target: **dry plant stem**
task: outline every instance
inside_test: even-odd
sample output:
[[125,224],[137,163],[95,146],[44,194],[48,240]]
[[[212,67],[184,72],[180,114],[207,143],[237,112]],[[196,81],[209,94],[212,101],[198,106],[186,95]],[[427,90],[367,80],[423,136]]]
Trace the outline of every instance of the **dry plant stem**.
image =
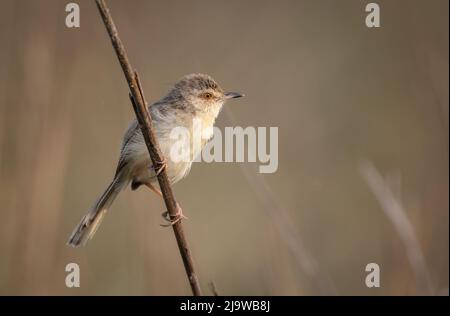
[[[283,207],[278,198],[264,178],[257,169],[247,164],[240,164],[241,169],[247,182],[253,191],[263,207],[260,209],[266,212],[280,237],[286,245],[296,262],[298,268],[314,282],[318,290],[320,295],[337,295],[336,285],[325,270],[321,270],[317,261],[307,248],[300,233],[294,226],[288,210]],[[237,122],[232,112],[228,107],[224,109],[231,126],[236,126]]]
[[212,280],[209,284],[210,289],[214,297],[215,296],[219,296],[219,293],[215,284]]
[[[116,53],[130,89],[131,98],[134,110],[147,146],[153,165],[156,166],[160,165],[165,160],[157,143],[151,118],[146,103],[139,80],[129,61],[124,47],[118,35],[118,32],[104,0],[96,0],[96,3]],[[192,291],[195,296],[201,295],[201,291],[198,279],[194,270],[193,261],[182,226],[181,221],[178,221],[172,226],[188,278]],[[165,170],[156,175],[158,180],[168,212],[171,218],[177,218],[177,204]]]
[[360,165],[360,171],[366,182],[380,205],[386,216],[391,222],[395,230],[398,234],[404,245],[409,262],[415,275],[417,288],[420,295],[434,295],[434,287],[431,281],[424,254],[422,251],[413,226],[401,201],[394,193],[392,189],[372,163],[368,161],[363,161]]

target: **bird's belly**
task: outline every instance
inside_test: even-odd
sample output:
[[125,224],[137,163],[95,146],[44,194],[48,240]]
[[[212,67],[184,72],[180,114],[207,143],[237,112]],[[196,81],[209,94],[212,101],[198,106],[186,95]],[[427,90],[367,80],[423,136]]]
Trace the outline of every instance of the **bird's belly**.
[[[204,138],[205,130],[189,129],[189,137],[180,139],[172,139],[167,131],[163,132],[161,128],[157,129],[157,137],[162,153],[166,159],[166,171],[170,182],[174,183],[180,180],[189,173],[192,163],[201,152],[208,140]],[[148,182],[152,183],[157,182],[155,169],[153,169],[146,145],[141,133],[138,133],[139,140],[129,145],[128,148],[129,153],[132,153],[133,164],[133,179],[142,183]],[[184,148],[185,152],[177,157],[171,155],[177,153],[179,148]],[[211,133],[208,138],[212,136],[212,129],[208,129]],[[212,122],[207,122],[206,128]],[[192,134],[194,134],[199,137],[193,137]],[[206,125],[200,125],[204,128]]]
[[[140,143],[140,145],[135,148],[134,153],[132,177],[135,181],[142,183],[153,183],[157,182],[156,174],[145,143]],[[190,169],[192,164],[192,160],[184,161],[173,161],[170,156],[170,147],[165,142],[166,146],[161,146],[161,149],[166,160],[166,170],[169,180],[172,184],[177,182],[187,175]]]

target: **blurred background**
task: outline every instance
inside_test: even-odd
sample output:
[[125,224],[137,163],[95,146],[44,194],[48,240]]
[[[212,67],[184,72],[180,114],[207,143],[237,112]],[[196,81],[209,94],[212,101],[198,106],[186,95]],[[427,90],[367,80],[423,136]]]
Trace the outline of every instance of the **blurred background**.
[[[245,92],[246,98],[230,102],[218,120],[217,126],[279,126],[279,167],[277,173],[258,175],[255,163],[195,163],[189,176],[174,186],[175,195],[189,218],[184,225],[204,292],[209,295],[208,282],[213,281],[221,295],[448,295],[449,256],[448,21],[448,1],[377,1],[381,8],[381,29],[366,28],[365,1],[237,1],[107,1],[134,68],[139,70],[147,98],[151,103],[161,97],[178,78],[193,71],[211,74],[225,89]],[[85,248],[71,249],[65,245],[70,233],[113,176],[123,132],[134,115],[128,97],[127,85],[94,2],[80,0],[81,28],[65,28],[65,1],[0,0],[0,218],[0,295],[190,295],[190,290],[172,230],[160,227],[164,203],[145,188],[120,194],[93,240]],[[77,262],[81,270],[81,288],[71,289],[65,287],[66,263]],[[372,262],[379,264],[381,272],[380,288],[367,288],[365,266]]]

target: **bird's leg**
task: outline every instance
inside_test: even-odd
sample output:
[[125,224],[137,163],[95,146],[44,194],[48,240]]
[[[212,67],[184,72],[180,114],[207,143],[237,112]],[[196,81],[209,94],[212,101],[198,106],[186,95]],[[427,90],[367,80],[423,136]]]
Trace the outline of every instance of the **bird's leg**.
[[[160,176],[158,175],[167,167],[167,163],[164,157],[163,160],[161,162],[157,162],[157,166],[156,167],[152,165],[149,168],[155,172],[156,176]],[[145,183],[146,186],[151,190],[156,193],[161,197],[163,197],[163,196],[160,190],[157,189],[149,183]]]
[[158,195],[163,198],[163,196],[161,192],[161,191],[156,188],[151,184],[149,183],[145,183],[146,186],[152,191]]
[[[167,210],[160,215],[169,223],[167,224],[161,224],[161,226],[165,227],[169,227],[173,225],[182,219],[189,219],[183,213],[182,209],[178,203],[177,204],[177,212],[174,216],[170,216]],[[163,198],[161,191],[156,188],[151,184],[149,183],[145,183],[145,184],[150,190],[154,192],[158,195]]]
[[178,222],[182,219],[189,219],[183,213],[182,209],[178,203],[176,203],[177,208],[177,212],[174,216],[170,215],[168,211],[163,212],[161,215],[168,223],[169,224],[161,224],[161,226],[165,227],[169,227],[174,225],[174,224]]

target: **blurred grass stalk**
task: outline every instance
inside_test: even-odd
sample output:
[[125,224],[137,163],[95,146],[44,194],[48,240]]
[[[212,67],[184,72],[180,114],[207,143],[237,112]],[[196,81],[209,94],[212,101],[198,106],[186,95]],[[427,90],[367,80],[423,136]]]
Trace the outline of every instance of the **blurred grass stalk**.
[[[262,206],[262,210],[268,215],[278,234],[282,240],[287,246],[289,251],[294,258],[297,266],[301,271],[305,275],[312,280],[321,295],[337,295],[336,288],[333,282],[326,272],[320,270],[318,262],[307,249],[298,231],[293,224],[293,221],[289,214],[289,211],[282,207],[277,197],[265,179],[258,171],[256,166],[248,164],[239,164],[247,182],[256,195],[258,200]],[[238,124],[228,106],[224,111],[231,126],[237,126]]]
[[[59,248],[59,238],[63,200],[63,192],[68,162],[71,139],[70,102],[65,102],[66,95],[72,92],[69,87],[57,89],[55,85],[60,69],[54,66],[62,58],[58,53],[58,43],[54,40],[58,29],[53,28],[47,33],[37,32],[26,23],[17,30],[25,39],[15,41],[8,54],[18,53],[19,58],[16,64],[8,65],[14,70],[24,74],[16,85],[20,87],[19,91],[10,86],[6,91],[5,103],[15,105],[9,108],[18,110],[4,113],[9,121],[2,124],[4,131],[11,139],[8,143],[1,143],[1,163],[4,168],[2,176],[10,179],[4,198],[9,211],[5,215],[5,244],[8,248],[5,266],[7,273],[5,280],[5,288],[11,293],[30,294],[38,292],[42,294],[49,293],[51,286],[49,280],[53,280],[61,258]],[[65,68],[65,74],[70,77],[71,68]],[[47,25],[51,25],[55,20],[50,20]]]
[[372,162],[368,161],[363,161],[360,165],[360,172],[380,205],[384,213],[393,226],[395,231],[399,236],[406,250],[408,260],[413,270],[416,282],[416,289],[418,294],[427,295],[432,295],[435,293],[426,264],[424,255],[421,249],[412,224],[407,215],[403,204],[376,168]]

